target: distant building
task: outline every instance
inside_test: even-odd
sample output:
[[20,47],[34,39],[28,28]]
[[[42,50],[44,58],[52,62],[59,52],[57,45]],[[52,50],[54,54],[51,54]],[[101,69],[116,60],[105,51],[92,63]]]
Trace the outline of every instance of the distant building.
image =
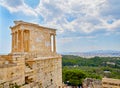
[[56,34],[56,30],[54,29],[43,27],[36,24],[29,23],[21,21],[15,21],[15,26],[11,27],[10,26],[12,33],[11,32],[12,38],[12,50],[10,54],[6,55],[1,55],[0,58],[0,88],[15,88],[12,86],[17,85],[18,85],[22,88],[62,88],[62,72],[61,55],[58,55],[56,52],[56,40],[55,38]]
[[120,79],[116,79],[108,78],[103,78],[102,81],[102,87],[105,88],[120,88]]

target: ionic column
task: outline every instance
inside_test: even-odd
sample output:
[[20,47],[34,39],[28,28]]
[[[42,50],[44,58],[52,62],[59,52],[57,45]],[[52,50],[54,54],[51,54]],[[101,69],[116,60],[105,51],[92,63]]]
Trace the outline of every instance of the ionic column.
[[14,51],[16,51],[17,45],[17,32],[15,32],[15,36],[14,40],[15,38],[14,43],[15,43],[14,46]]
[[24,52],[23,42],[24,40],[23,41],[24,36],[23,32],[25,31],[21,30],[21,51]]
[[51,33],[49,39],[50,45],[49,47],[51,53],[52,50],[51,49]]
[[17,50],[19,53],[20,49],[20,31],[18,29],[17,33],[18,31],[18,43],[17,41],[18,45]]
[[12,33],[12,52],[14,52],[15,42],[15,33]]
[[53,38],[53,51],[56,52],[56,38],[54,33]]
[[22,31],[20,29],[18,32],[18,49],[20,53],[22,50]]
[[16,50],[18,53],[18,30],[16,33]]

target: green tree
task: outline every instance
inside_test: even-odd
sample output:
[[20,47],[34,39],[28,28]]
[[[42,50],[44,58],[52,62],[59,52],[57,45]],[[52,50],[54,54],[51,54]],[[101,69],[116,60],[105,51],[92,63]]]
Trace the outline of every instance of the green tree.
[[64,79],[63,79],[66,84],[77,87],[77,86],[81,87],[79,86],[82,85],[83,78],[84,80],[86,78],[86,74],[82,71],[75,69],[71,69],[73,70],[66,70],[63,75],[64,75]]

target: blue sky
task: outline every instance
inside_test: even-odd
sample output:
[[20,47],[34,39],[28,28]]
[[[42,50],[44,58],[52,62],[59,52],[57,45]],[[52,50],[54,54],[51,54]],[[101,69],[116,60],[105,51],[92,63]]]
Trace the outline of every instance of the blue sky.
[[97,50],[120,50],[120,0],[0,0],[0,53],[9,53],[11,50],[11,36],[10,34],[11,32],[9,27],[14,25],[13,21],[16,20],[22,20],[28,22],[36,23],[40,25],[57,29],[57,51],[60,52],[81,52]]

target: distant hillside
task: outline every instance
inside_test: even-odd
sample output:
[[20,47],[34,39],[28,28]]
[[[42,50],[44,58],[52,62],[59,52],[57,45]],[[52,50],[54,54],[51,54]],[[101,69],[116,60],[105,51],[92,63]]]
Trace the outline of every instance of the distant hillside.
[[105,77],[111,78],[115,78],[120,79],[120,74],[119,76],[120,72],[120,57],[94,57],[87,59],[89,58],[84,58],[79,56],[69,55],[63,55],[62,58],[63,74],[64,76],[64,72],[67,70],[72,70],[70,69],[76,70],[74,69],[80,70],[86,73],[87,77],[90,78],[94,78],[99,79]]
[[74,55],[84,57],[93,57],[97,56],[102,57],[120,57],[120,51],[108,50],[96,50],[96,51],[82,52],[65,52],[61,54],[66,55]]
[[65,66],[75,66],[73,65],[82,66],[93,66],[94,67],[103,66],[107,67],[106,66],[114,68],[120,68],[120,57],[94,57],[89,59],[77,56],[69,55],[63,55],[62,59],[63,63],[62,61],[64,67]]

